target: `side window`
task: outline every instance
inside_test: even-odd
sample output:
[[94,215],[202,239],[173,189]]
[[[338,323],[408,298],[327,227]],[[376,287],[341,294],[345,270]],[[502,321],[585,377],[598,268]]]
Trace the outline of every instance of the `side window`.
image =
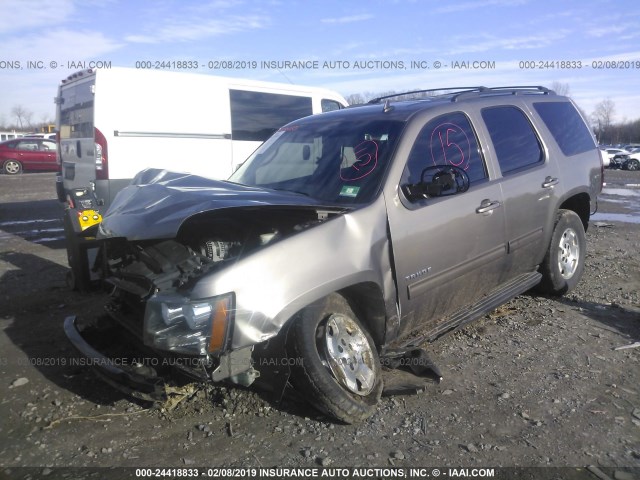
[[484,160],[479,149],[475,133],[467,117],[463,113],[457,112],[438,117],[427,123],[422,129],[410,153],[403,179],[403,183],[416,183],[420,181],[422,171],[428,167],[440,165],[452,165],[463,169],[469,177],[471,186],[488,177]]
[[566,102],[537,102],[533,104],[535,109],[551,133],[561,150],[566,156],[570,156],[582,153],[596,148],[594,140],[588,128],[572,103]]
[[321,101],[321,108],[322,112],[327,112],[337,110],[343,108],[341,104],[335,100],[323,99]]
[[40,150],[48,152],[54,152],[56,147],[54,142],[47,140],[42,140]]
[[311,97],[276,94],[239,90],[230,90],[232,140],[259,141],[265,141],[282,126],[292,121],[313,114]]
[[17,149],[22,150],[34,151],[38,150],[38,142],[34,140],[23,140],[25,141],[20,141],[17,146]]
[[482,109],[482,115],[490,135],[503,176],[540,163],[545,159],[538,139],[528,119],[520,109],[512,106],[499,106]]

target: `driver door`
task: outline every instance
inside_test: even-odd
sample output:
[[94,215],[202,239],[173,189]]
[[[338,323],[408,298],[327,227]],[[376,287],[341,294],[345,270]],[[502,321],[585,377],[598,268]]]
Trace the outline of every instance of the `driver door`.
[[[473,129],[467,117],[461,113],[445,114],[428,122],[421,130],[410,153],[402,178],[400,192],[401,202],[389,203],[389,219],[401,312],[400,335],[420,327],[425,327],[425,332],[436,329],[454,312],[472,304],[502,282],[506,260],[506,241],[505,216],[500,185],[491,181]],[[409,199],[402,192],[402,185],[418,183],[425,168],[432,172],[437,165],[452,165],[462,170],[469,179],[469,189],[464,192],[449,191],[432,198]]]

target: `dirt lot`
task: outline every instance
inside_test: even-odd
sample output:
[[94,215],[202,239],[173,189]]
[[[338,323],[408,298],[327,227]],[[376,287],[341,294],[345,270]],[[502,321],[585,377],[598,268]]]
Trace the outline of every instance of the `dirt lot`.
[[[82,295],[68,291],[65,282],[66,260],[52,173],[0,178],[0,415],[0,478],[53,478],[57,466],[108,466],[157,467],[220,466],[250,467],[347,466],[540,467],[598,467],[582,471],[594,478],[598,470],[611,478],[640,478],[640,348],[616,349],[640,341],[640,202],[640,172],[607,172],[608,189],[603,196],[599,213],[588,232],[588,253],[585,275],[577,290],[561,299],[522,295],[478,322],[428,347],[445,375],[442,382],[417,395],[384,398],[374,416],[358,426],[334,423],[305,405],[289,400],[277,405],[253,390],[194,385],[174,408],[150,409],[126,399],[96,378],[87,367],[71,364],[76,356],[61,329],[66,315],[99,315],[104,297],[100,294]],[[28,471],[16,467],[39,467]]]

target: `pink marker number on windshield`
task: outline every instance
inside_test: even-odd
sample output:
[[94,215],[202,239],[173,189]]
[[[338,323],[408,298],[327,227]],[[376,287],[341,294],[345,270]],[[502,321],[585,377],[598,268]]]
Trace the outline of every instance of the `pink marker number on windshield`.
[[340,171],[340,178],[344,181],[352,181],[361,179],[373,172],[377,165],[378,157],[378,145],[375,141],[366,140],[354,147],[354,152],[356,160],[350,167]]

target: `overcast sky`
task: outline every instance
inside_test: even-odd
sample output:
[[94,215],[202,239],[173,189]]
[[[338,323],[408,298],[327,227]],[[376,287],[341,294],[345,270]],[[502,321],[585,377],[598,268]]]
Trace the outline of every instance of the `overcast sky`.
[[344,95],[450,86],[551,85],[554,81],[569,85],[570,93],[586,113],[591,113],[597,103],[609,97],[616,106],[615,122],[640,118],[640,10],[632,0],[557,0],[552,2],[528,0],[382,0],[268,1],[214,0],[210,1],[178,0],[137,1],[117,0],[0,0],[4,16],[0,26],[0,124],[16,122],[10,111],[19,104],[33,113],[33,122],[55,119],[53,99],[60,80],[94,61],[105,66],[174,68],[181,65],[198,66],[192,72],[321,86],[333,89]]

